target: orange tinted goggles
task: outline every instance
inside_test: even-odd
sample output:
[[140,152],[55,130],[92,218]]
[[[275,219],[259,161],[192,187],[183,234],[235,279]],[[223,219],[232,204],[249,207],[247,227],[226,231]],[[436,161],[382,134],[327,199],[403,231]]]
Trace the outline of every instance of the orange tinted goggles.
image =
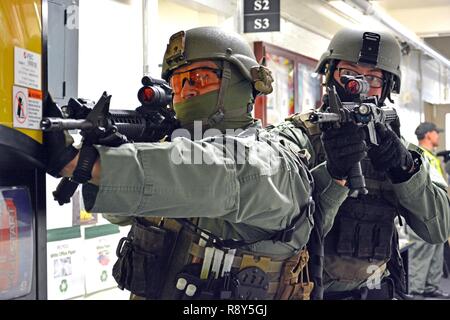
[[208,86],[220,83],[222,71],[219,69],[210,68],[206,67],[202,67],[198,68],[194,68],[194,69],[182,72],[177,72],[173,73],[170,79],[170,84],[173,90],[174,94],[179,94],[186,83],[187,82],[196,89],[200,89],[208,87]]

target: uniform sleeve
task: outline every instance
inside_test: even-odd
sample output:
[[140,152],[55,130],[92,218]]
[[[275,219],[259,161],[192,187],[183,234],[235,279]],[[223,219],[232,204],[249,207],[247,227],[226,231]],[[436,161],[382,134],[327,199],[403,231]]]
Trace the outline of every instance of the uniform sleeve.
[[314,168],[312,172],[316,184],[315,188],[316,196],[316,204],[318,212],[321,214],[323,233],[324,236],[330,231],[332,227],[339,208],[348,196],[349,188],[340,185],[333,179],[331,177],[326,167],[326,163],[322,163]]
[[349,188],[340,185],[331,177],[326,167],[326,162],[322,162],[316,166],[313,165],[318,161],[318,155],[316,150],[320,150],[321,145],[315,146],[315,144],[320,143],[320,135],[316,134],[313,138],[318,140],[312,142],[311,137],[307,135],[304,131],[297,127],[292,123],[288,121],[279,125],[275,129],[279,130],[282,134],[282,136],[308,152],[310,167],[313,168],[311,172],[314,178],[315,184],[314,196],[316,203],[316,213],[321,215],[322,226],[324,235],[328,233],[332,226],[339,208],[348,195]]
[[213,139],[197,141],[177,137],[173,142],[125,144],[116,148],[96,146],[100,156],[101,171],[100,184],[90,212],[108,212],[115,216],[147,216],[220,218],[235,223],[244,223],[266,229],[277,230],[284,228],[307,202],[310,189],[309,183],[299,174],[296,157],[280,147],[278,143],[270,143],[251,137],[229,138],[226,143],[219,143]]
[[[424,240],[432,244],[442,243],[448,239],[450,232],[450,201],[446,189],[447,186],[445,180],[439,175],[432,171],[429,164],[425,158],[421,157],[421,162],[420,170],[411,177],[408,181],[392,185],[399,201],[400,205],[406,209],[405,218],[409,226]],[[412,151],[416,157],[420,156],[417,152]]]

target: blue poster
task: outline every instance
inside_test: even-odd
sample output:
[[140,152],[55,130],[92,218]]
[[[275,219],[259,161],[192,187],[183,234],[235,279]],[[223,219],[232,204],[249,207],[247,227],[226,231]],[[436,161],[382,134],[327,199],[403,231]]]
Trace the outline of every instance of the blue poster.
[[11,299],[23,296],[29,294],[31,290],[33,271],[33,245],[34,241],[33,228],[33,211],[30,199],[29,190],[25,187],[0,187],[0,300]]

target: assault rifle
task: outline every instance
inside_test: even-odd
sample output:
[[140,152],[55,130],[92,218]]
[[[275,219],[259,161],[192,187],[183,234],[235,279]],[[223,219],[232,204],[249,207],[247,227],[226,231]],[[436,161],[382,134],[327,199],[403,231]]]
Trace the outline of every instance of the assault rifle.
[[[345,90],[356,97],[353,102],[341,102],[336,90],[335,86],[325,88],[327,91],[326,103],[327,107],[324,112],[315,111],[310,115],[309,120],[313,123],[319,123],[321,130],[326,130],[331,127],[338,128],[343,124],[348,122],[352,122],[360,126],[366,127],[368,132],[368,146],[379,145],[375,128],[375,124],[379,122],[385,124],[398,120],[397,112],[394,108],[385,106],[379,108],[377,96],[367,97],[370,86],[363,76],[358,76],[354,77],[348,76],[342,76],[341,81],[344,85]],[[366,194],[368,193],[361,167],[361,163],[359,161],[350,171],[348,178],[350,190],[349,196],[355,197],[359,194]]]
[[[179,122],[175,117],[175,112],[168,106],[172,100],[172,89],[165,81],[144,76],[142,80],[142,86],[138,92],[138,99],[142,105],[134,110],[109,110],[111,96],[104,92],[101,97],[92,109],[88,107],[87,100],[70,98],[67,106],[62,107],[64,118],[46,117],[41,120],[40,126],[43,131],[80,130],[83,142],[77,167],[72,178],[63,178],[53,195],[60,205],[69,202],[71,197],[80,183],[86,183],[90,178],[90,168],[88,168],[93,157],[92,152],[93,144],[100,144],[110,146],[118,146],[127,142],[156,142],[170,136],[174,130],[180,127]],[[87,158],[82,162],[84,154]]]
[[165,80],[155,79],[145,76],[142,79],[143,86],[138,92],[138,96],[141,106],[133,110],[109,110],[111,96],[104,92],[102,96],[92,110],[87,105],[87,101],[82,99],[70,99],[67,106],[63,106],[62,110],[65,118],[53,118],[51,117],[43,118],[40,124],[41,129],[45,131],[68,130],[79,129],[82,136],[84,131],[91,131],[95,128],[101,128],[101,131],[116,131],[125,136],[128,141],[141,142],[156,142],[169,135],[179,126],[179,122],[175,118],[174,110],[168,107],[172,100],[172,90]]

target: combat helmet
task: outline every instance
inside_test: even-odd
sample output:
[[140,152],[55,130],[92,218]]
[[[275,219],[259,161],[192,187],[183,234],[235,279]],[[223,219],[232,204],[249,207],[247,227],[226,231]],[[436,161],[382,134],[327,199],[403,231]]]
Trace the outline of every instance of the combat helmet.
[[316,68],[317,73],[326,75],[333,72],[336,60],[344,60],[358,64],[369,65],[375,68],[378,68],[384,71],[386,81],[383,87],[383,90],[380,101],[389,96],[391,92],[396,93],[400,93],[401,77],[400,63],[401,59],[401,49],[399,44],[395,37],[385,31],[368,32],[361,30],[345,28],[335,34],[330,43],[327,50],[321,57]]
[[268,94],[272,92],[272,85],[273,79],[269,70],[264,66],[257,62],[253,52],[250,46],[239,34],[231,32],[227,32],[217,27],[200,27],[178,32],[171,36],[164,55],[162,69],[162,78],[168,81],[173,71],[182,66],[194,62],[202,60],[222,61],[222,80],[217,103],[217,114],[211,121],[222,121],[224,112],[223,101],[231,75],[230,64],[234,65],[239,71],[239,76],[247,80],[252,84],[253,92],[253,97],[262,94]]

